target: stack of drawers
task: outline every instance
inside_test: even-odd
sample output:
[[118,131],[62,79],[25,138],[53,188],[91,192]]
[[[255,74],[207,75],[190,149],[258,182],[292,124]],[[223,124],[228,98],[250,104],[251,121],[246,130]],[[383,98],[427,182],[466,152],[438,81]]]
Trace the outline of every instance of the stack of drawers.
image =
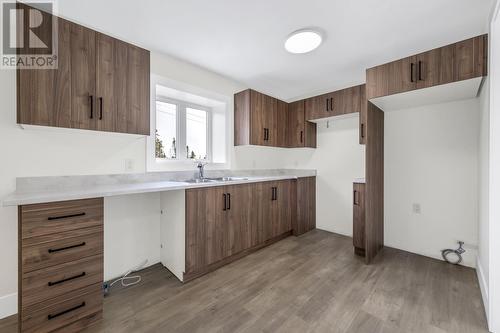
[[19,206],[19,326],[21,332],[50,332],[60,330],[65,332],[76,331],[87,326],[102,317],[103,247],[103,198],[80,200]]

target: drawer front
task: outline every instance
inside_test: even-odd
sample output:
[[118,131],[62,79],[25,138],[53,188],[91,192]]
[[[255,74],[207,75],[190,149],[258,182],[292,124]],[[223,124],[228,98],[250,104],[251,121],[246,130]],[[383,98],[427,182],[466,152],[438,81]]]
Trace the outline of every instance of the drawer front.
[[40,269],[74,261],[87,257],[103,253],[103,227],[98,228],[91,228],[76,230],[64,233],[57,234],[28,239],[23,241],[21,252],[22,264],[22,271],[25,273]]
[[103,283],[103,255],[98,255],[59,265],[23,274],[22,281],[22,306],[27,307],[36,303],[45,301],[52,298],[60,296],[68,292],[99,283]]
[[85,228],[103,225],[103,198],[96,199],[89,199],[40,204],[28,205],[21,206],[19,210],[21,225],[21,231],[23,239],[73,230],[81,228]]
[[[21,331],[26,333],[31,332],[43,333],[57,330],[81,320],[88,320],[91,315],[99,316],[102,311],[102,302],[103,300],[101,283],[99,283],[59,297],[46,302],[40,303],[22,310],[21,317]],[[62,328],[62,332],[68,331]]]

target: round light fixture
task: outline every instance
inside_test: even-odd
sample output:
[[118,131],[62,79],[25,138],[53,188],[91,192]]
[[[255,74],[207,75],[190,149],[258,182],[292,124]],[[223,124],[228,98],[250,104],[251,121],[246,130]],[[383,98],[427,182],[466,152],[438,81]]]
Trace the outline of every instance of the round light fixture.
[[301,54],[310,52],[319,47],[322,42],[322,35],[317,31],[310,29],[302,29],[294,32],[290,34],[285,42],[285,48],[288,52],[296,54]]

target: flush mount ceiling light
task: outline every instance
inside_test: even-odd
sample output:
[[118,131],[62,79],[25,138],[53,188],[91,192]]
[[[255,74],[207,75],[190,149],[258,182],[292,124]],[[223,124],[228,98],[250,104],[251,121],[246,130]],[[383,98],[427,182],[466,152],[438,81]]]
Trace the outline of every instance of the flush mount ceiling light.
[[285,42],[285,48],[288,52],[296,54],[301,54],[310,52],[319,47],[322,42],[322,35],[318,31],[311,29],[302,29],[294,32],[290,34]]

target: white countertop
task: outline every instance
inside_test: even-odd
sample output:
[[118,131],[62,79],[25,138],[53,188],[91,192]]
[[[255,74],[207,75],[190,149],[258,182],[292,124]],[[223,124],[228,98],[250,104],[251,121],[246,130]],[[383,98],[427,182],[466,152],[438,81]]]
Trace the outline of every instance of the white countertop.
[[163,181],[159,180],[153,181],[137,181],[128,183],[98,184],[61,187],[60,184],[52,188],[45,183],[43,189],[32,188],[19,191],[19,186],[17,191],[4,198],[2,202],[3,206],[12,206],[81,199],[143,193],[179,190],[240,184],[289,179],[296,179],[301,177],[316,176],[315,170],[301,171],[294,175],[293,170],[289,170],[288,174],[262,175],[258,175],[248,176],[240,175],[236,176],[248,178],[229,181],[220,181],[205,183],[190,183],[183,181]]
[[355,183],[359,183],[362,184],[366,183],[365,178],[355,178],[353,182]]

